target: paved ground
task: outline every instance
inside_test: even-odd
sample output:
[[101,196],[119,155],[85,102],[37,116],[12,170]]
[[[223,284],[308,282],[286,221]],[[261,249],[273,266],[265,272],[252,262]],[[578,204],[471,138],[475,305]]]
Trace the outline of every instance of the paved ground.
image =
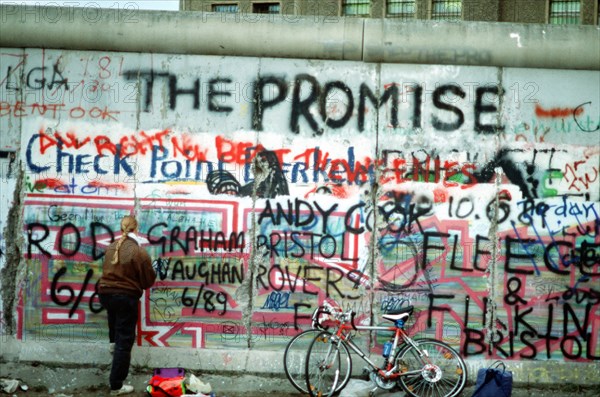
[[[31,397],[109,397],[109,391],[107,387],[103,386],[108,376],[107,368],[75,368],[53,367],[38,365],[0,362],[0,378],[6,378],[19,379],[29,387],[29,391],[19,391],[9,394],[3,394],[0,390],[0,396]],[[210,383],[217,397],[299,397],[303,395],[296,392],[286,378],[277,376],[265,377],[253,375],[195,374],[204,382]],[[600,397],[600,376],[599,374],[597,386],[583,388],[576,385],[546,385],[542,387],[535,388],[530,385],[516,384],[511,397]],[[128,396],[137,397],[147,396],[144,390],[150,376],[146,370],[138,369],[133,369],[127,381],[135,387],[136,392]],[[361,388],[351,389],[362,381],[353,379],[347,389],[343,391],[339,397],[367,397],[366,393],[353,392]],[[381,391],[376,393],[376,397],[403,397],[404,393],[398,391],[390,392]],[[469,384],[460,397],[471,397],[474,391],[474,386]]]
[[[533,388],[528,386],[516,385],[513,390],[512,397],[596,397],[600,396],[600,384],[595,388],[591,387],[585,388],[581,388],[574,386],[563,387],[561,388],[547,386],[543,388]],[[11,397],[109,397],[110,394],[108,389],[95,387],[71,391],[67,390],[49,392],[42,387],[38,386],[27,391],[18,391],[12,394]],[[306,397],[306,395],[296,392],[290,390],[286,379],[279,379],[280,386],[278,390],[268,386],[269,391],[260,390],[232,391],[221,391],[214,389],[216,397]],[[384,391],[378,391],[374,397],[403,397],[406,395],[400,391],[395,390],[390,392]],[[148,397],[148,395],[143,389],[143,384],[140,386],[136,385],[136,391],[128,396],[135,397]],[[342,397],[369,397],[364,393],[354,392],[346,390],[342,392]],[[473,385],[468,385],[460,396],[463,397],[471,397],[475,389]],[[246,387],[261,388],[260,380],[256,379],[247,385]],[[236,378],[231,378],[230,382],[236,382]],[[228,385],[225,390],[231,388]]]
[[[0,396],[23,397],[109,397],[110,395],[108,389],[99,390],[97,389],[91,389],[89,390],[65,391],[50,393],[47,391],[32,390],[24,391],[20,391],[10,394],[4,394],[0,392]],[[215,393],[215,397],[266,397],[264,392],[227,392],[225,393]],[[269,393],[271,397],[306,397],[306,395],[295,393],[278,392],[276,393]],[[139,389],[128,395],[132,397],[148,397],[148,394],[144,391]]]
[[[542,389],[518,388],[513,390],[512,397],[596,397],[600,396],[600,389],[590,389],[578,391],[568,391],[557,389]],[[109,397],[108,391],[94,390],[77,392],[63,392],[51,394],[44,392],[31,391],[14,393],[13,395],[19,397]],[[216,397],[266,397],[264,392],[259,393],[247,392],[232,392],[230,393],[216,394]],[[276,392],[278,393],[269,393],[270,397],[305,397],[306,395],[295,393]],[[380,394],[376,397],[402,397],[404,394],[400,392],[391,392],[393,393]],[[461,397],[470,397],[475,389],[469,387],[462,393]],[[134,397],[148,397],[146,393],[138,391],[128,395]]]

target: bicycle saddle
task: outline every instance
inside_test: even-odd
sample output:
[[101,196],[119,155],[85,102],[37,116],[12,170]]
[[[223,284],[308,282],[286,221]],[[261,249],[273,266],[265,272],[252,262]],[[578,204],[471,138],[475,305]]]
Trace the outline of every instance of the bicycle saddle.
[[391,310],[387,313],[382,315],[383,318],[392,321],[402,320],[408,317],[412,314],[414,310],[414,306],[411,305],[397,309]]

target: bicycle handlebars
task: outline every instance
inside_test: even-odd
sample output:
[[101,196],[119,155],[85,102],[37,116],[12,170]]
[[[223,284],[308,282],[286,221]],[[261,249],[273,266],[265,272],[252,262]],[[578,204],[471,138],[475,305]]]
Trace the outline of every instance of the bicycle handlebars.
[[[325,330],[329,327],[322,323],[327,320],[332,320],[338,323],[344,323],[349,322],[354,330],[358,330],[356,327],[355,322],[356,312],[351,310],[347,312],[344,312],[340,310],[335,310],[335,308],[324,305],[325,306],[320,306],[313,312],[312,319],[312,329],[321,329]],[[330,318],[323,319],[322,316],[325,315]]]
[[356,328],[354,320],[356,315],[356,312],[352,311],[351,310],[350,316],[351,314],[351,320],[350,318],[351,325],[354,330],[357,330],[357,328]]

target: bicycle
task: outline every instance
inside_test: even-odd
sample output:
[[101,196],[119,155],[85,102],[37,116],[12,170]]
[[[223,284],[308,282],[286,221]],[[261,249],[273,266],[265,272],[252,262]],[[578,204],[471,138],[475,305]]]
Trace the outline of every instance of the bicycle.
[[[351,374],[352,360],[348,364],[348,368],[344,371],[341,364],[341,357],[349,348],[367,363],[371,381],[376,385],[371,394],[378,388],[391,391],[398,384],[409,396],[418,397],[434,396],[439,397],[451,397],[459,395],[466,385],[467,370],[463,359],[453,348],[441,341],[433,339],[412,339],[404,330],[404,324],[414,311],[413,305],[384,313],[383,318],[393,322],[394,326],[357,326],[354,322],[355,315],[353,311],[344,312],[339,309],[327,309],[331,313],[331,318],[336,324],[334,332],[323,331],[313,339],[308,349],[305,366],[306,389],[311,397],[328,397],[341,390],[338,386],[340,379],[344,382],[346,374]],[[383,355],[385,359],[383,367],[378,367],[352,340],[354,331],[394,331],[394,337],[384,344]]]

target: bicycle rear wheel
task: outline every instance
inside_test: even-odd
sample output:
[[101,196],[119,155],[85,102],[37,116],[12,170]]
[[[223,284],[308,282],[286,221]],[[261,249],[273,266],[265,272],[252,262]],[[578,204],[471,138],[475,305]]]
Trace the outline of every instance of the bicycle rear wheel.
[[434,339],[421,339],[413,341],[418,345],[418,349],[410,345],[406,345],[396,356],[394,361],[402,373],[416,371],[415,374],[401,376],[398,381],[399,386],[409,395],[415,397],[423,397],[436,396],[450,397],[457,396],[465,387],[467,376],[467,370],[463,359],[456,351],[445,343]]
[[351,373],[351,359],[346,346],[339,342],[335,342],[331,340],[331,333],[324,331],[317,336],[311,343],[307,354],[305,371],[307,392],[312,397],[329,397],[344,387],[348,381]]

